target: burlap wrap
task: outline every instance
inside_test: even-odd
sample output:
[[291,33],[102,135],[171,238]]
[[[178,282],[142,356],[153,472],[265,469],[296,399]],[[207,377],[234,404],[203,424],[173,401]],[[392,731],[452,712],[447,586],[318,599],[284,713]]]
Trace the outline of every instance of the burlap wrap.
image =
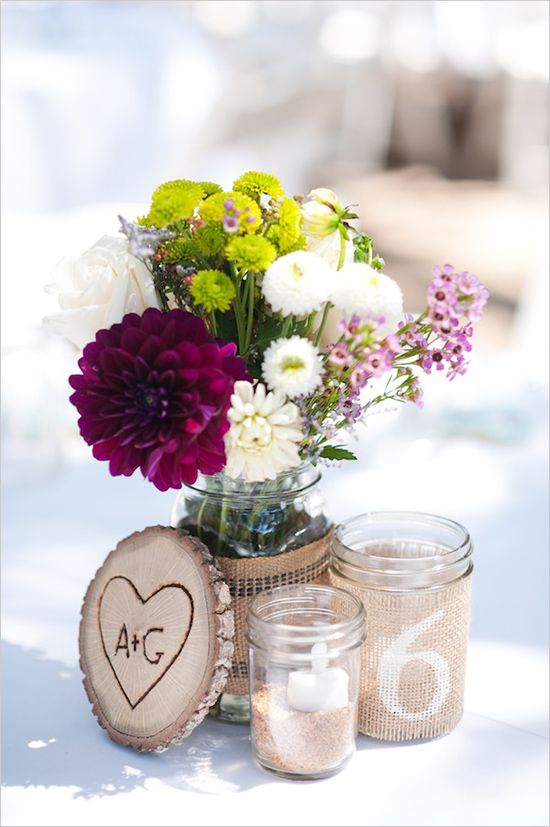
[[259,593],[281,586],[303,583],[314,583],[326,582],[328,565],[328,548],[331,531],[320,540],[294,550],[270,557],[230,558],[218,557],[217,561],[231,593],[235,625],[233,662],[228,680],[224,689],[225,693],[240,694],[247,694],[249,689],[248,682],[248,645],[246,637],[248,608],[252,598]]
[[466,659],[469,626],[471,574],[438,589],[407,592],[392,592],[358,587],[329,570],[330,584],[350,591],[362,600],[366,613],[366,637],[362,654],[359,723],[360,732],[381,740],[402,741],[443,735],[453,729],[462,718]]

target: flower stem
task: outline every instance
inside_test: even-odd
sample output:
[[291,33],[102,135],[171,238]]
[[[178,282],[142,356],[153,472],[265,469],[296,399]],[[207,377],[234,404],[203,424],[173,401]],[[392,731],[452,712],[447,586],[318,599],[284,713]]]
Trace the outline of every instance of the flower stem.
[[330,310],[334,306],[329,300],[325,305],[321,322],[316,335],[314,344],[317,346],[319,345],[323,331],[327,321]]
[[245,343],[245,331],[243,314],[243,310],[240,293],[240,289],[241,281],[233,263],[231,263],[231,272],[235,285],[235,297],[233,301],[233,306],[237,327],[238,342],[240,355],[244,355]]
[[[328,317],[330,311],[334,305],[328,300],[324,308],[322,319],[315,338],[315,346],[319,345]],[[346,236],[341,227],[340,229],[340,250],[337,270],[340,270],[344,264],[346,252]]]
[[340,229],[340,248],[338,264],[337,266],[337,270],[340,270],[343,266],[345,260],[346,250],[346,237],[345,233],[341,227]]
[[213,310],[210,315],[210,319],[212,330],[213,336],[216,337],[218,336],[217,326],[215,313]]
[[281,338],[286,338],[290,332],[293,326],[294,318],[291,314],[284,319],[281,330],[280,334]]
[[245,353],[247,353],[251,345],[253,328],[255,295],[255,272],[249,271],[247,278],[248,300],[248,313],[245,346]]
[[222,490],[221,507],[218,522],[218,528],[216,540],[216,556],[220,556],[225,542],[226,519],[228,507],[228,497],[226,496],[225,485],[226,484],[222,483]]

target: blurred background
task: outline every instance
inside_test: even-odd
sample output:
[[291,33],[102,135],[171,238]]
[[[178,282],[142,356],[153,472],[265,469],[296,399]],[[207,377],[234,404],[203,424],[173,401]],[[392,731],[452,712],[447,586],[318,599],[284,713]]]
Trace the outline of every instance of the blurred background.
[[[490,308],[478,334],[478,344],[520,353],[520,371],[541,383],[547,370],[548,10],[547,2],[373,1],[243,0],[133,0],[3,0],[2,5],[2,133],[4,456],[10,464],[9,481],[37,473],[37,457],[55,463],[69,452],[75,421],[66,403],[65,377],[75,356],[63,343],[51,341],[40,328],[41,315],[54,309],[54,299],[42,292],[52,267],[63,255],[80,253],[103,234],[118,231],[117,212],[135,216],[160,181],[179,177],[218,180],[227,185],[245,169],[267,169],[278,175],[290,193],[307,192],[314,186],[330,186],[348,203],[359,204],[362,224],[387,262],[386,271],[401,283],[408,308],[420,308],[432,265],[446,261],[476,273],[491,290]],[[33,406],[47,399],[38,420]],[[31,371],[33,383],[19,381]]]
[[[422,308],[432,265],[448,262],[476,273],[492,292],[487,313],[477,332],[470,375],[451,383],[426,379],[426,408],[375,416],[361,433],[360,462],[346,471],[363,481],[336,509],[337,519],[376,506],[435,510],[479,525],[486,536],[511,513],[518,514],[516,533],[534,561],[523,573],[539,590],[541,567],[545,567],[548,345],[548,2],[401,1],[215,0],[91,0],[6,0],[2,3],[3,475],[10,540],[29,551],[35,526],[25,518],[34,508],[59,547],[60,520],[80,533],[92,518],[94,531],[106,530],[105,543],[118,539],[122,514],[129,530],[135,530],[138,504],[149,519],[166,520],[171,499],[138,479],[110,479],[105,464],[95,462],[77,434],[75,413],[68,403],[67,376],[74,370],[77,353],[41,330],[41,315],[54,309],[54,299],[43,292],[52,267],[63,255],[80,253],[104,234],[118,232],[117,214],[139,215],[159,181],[182,177],[230,182],[247,168],[273,171],[291,194],[328,185],[348,204],[358,204],[362,227],[373,237],[389,274],[401,283],[409,310]],[[326,473],[328,494],[341,484],[340,471]],[[539,623],[546,609],[540,607],[532,624]],[[106,528],[109,512],[120,521]],[[518,561],[510,550],[510,573]],[[487,579],[495,575],[488,556]],[[98,543],[98,559],[109,548]]]
[[[93,751],[100,741],[79,685],[77,634],[81,600],[90,578],[119,539],[144,526],[167,522],[174,497],[137,478],[110,478],[106,464],[94,461],[78,433],[66,378],[76,367],[77,353],[41,328],[42,315],[55,310],[55,299],[44,292],[52,267],[65,255],[79,254],[103,235],[118,231],[117,213],[131,218],[143,213],[154,187],[175,177],[215,180],[227,186],[246,169],[268,170],[280,178],[290,195],[321,186],[333,188],[345,203],[358,205],[362,228],[371,235],[412,311],[422,309],[432,266],[448,262],[475,273],[492,291],[487,311],[475,335],[471,370],[451,384],[434,375],[424,381],[426,403],[422,412],[410,406],[372,416],[359,431],[358,462],[323,473],[329,512],[337,522],[370,509],[425,510],[459,520],[471,531],[475,544],[474,597],[466,711],[505,724],[489,761],[477,740],[446,773],[456,779],[465,768],[496,767],[495,788],[485,787],[484,776],[454,799],[468,802],[475,793],[503,803],[502,790],[517,791],[521,816],[506,813],[505,823],[537,823],[543,786],[534,770],[547,733],[548,430],[548,2],[423,0],[352,2],[344,0],[196,0],[2,0],[2,291],[3,629],[11,707],[7,714],[8,784],[20,785],[22,806],[32,807],[42,784],[70,785],[90,791],[128,787],[123,758],[112,752],[95,761]],[[523,753],[511,738],[520,729],[533,735]],[[184,773],[189,784],[201,784],[201,769]],[[24,700],[40,685],[42,704]],[[169,756],[163,775],[177,778]],[[90,741],[81,741],[89,718]]]

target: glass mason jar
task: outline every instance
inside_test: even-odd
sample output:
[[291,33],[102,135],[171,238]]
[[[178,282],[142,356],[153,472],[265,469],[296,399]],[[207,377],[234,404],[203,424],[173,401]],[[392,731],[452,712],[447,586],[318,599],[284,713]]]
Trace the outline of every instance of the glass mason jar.
[[473,545],[465,528],[454,521],[429,514],[401,512],[372,512],[349,520],[337,527],[332,537],[329,574],[331,584],[347,589],[362,600],[368,620],[362,660],[359,712],[359,731],[383,740],[406,740],[442,735],[453,729],[462,717],[469,622]]
[[236,656],[227,692],[223,692],[210,714],[221,720],[237,723],[247,723],[250,719],[247,676],[246,607],[237,612],[240,601],[247,600],[256,592],[247,585],[251,578],[256,583],[259,575],[263,579],[263,569],[245,575],[246,583],[242,583],[242,573],[234,574],[226,569],[237,566],[230,562],[262,557],[271,557],[295,550],[320,540],[328,534],[330,522],[324,512],[324,501],[320,491],[321,473],[311,465],[306,463],[279,475],[276,479],[252,483],[239,479],[234,480],[222,473],[207,477],[200,475],[194,485],[185,485],[178,494],[172,512],[171,525],[187,531],[205,543],[213,555],[220,558],[223,573],[231,590],[235,612],[235,640]]
[[324,502],[319,487],[321,473],[310,464],[305,463],[279,475],[275,479],[252,483],[239,479],[235,480],[222,473],[210,476],[199,475],[194,485],[184,485],[178,494],[172,511],[171,526],[185,529],[205,543],[214,556],[239,558],[276,555],[308,544],[323,537],[329,529],[329,522],[324,512]]
[[284,777],[306,779],[321,778],[334,774],[349,760],[355,750],[361,645],[364,639],[365,615],[360,601],[349,593],[326,586],[296,585],[272,590],[256,596],[250,606],[248,616],[252,747],[255,758],[264,768]]

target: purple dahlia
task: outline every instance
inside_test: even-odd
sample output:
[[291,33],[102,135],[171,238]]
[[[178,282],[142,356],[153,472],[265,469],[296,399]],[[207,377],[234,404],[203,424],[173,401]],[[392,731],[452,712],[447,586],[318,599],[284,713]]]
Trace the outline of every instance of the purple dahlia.
[[207,475],[219,472],[225,465],[224,435],[230,426],[226,416],[235,380],[249,379],[244,361],[236,355],[236,345],[215,340],[209,335],[203,320],[178,308],[165,313],[150,307],[142,315],[126,314],[121,322],[96,333],[95,341],[86,345],[78,364],[81,372],[68,378],[74,392],[70,398],[80,414],[79,425],[81,435],[88,444],[93,446],[93,455],[100,460],[108,460],[111,474],[129,476],[137,469],[159,489],[179,488],[182,483],[194,483],[199,471]]

